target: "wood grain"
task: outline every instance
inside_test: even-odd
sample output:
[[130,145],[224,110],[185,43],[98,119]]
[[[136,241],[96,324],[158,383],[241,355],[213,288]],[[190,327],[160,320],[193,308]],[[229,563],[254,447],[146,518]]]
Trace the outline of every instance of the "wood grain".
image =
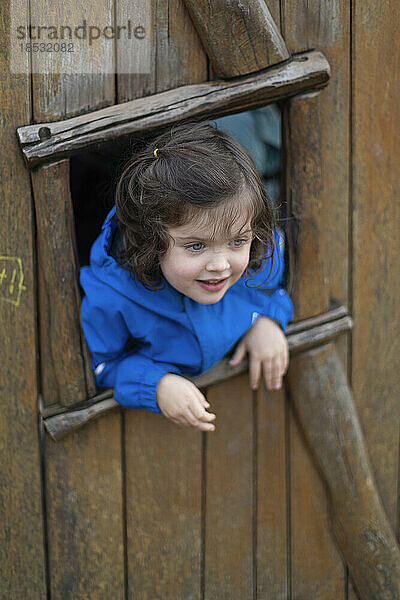
[[157,51],[156,43],[157,27],[157,3],[152,0],[119,0],[115,5],[116,23],[126,23],[130,18],[145,28],[147,36],[145,44],[139,43],[135,44],[133,52],[131,44],[127,45],[122,39],[116,41],[116,67],[117,99],[119,103],[150,95],[155,86],[155,55]]
[[274,67],[266,72],[225,83],[215,82],[187,85],[153,95],[149,98],[142,98],[55,123],[47,123],[19,128],[18,133],[24,156],[31,167],[46,161],[54,161],[90,147],[97,143],[113,140],[119,137],[150,131],[174,123],[183,119],[195,119],[220,116],[226,114],[256,108],[305,91],[321,88],[327,84],[330,74],[329,65],[322,54],[316,51],[293,57],[292,61],[282,66]]
[[[321,297],[321,305],[326,305],[326,298],[348,305],[348,254],[350,249],[348,244],[349,154],[350,105],[349,101],[350,79],[350,17],[348,3],[342,0],[325,3],[303,0],[295,3],[284,0],[282,4],[283,19],[282,24],[285,40],[291,52],[298,52],[314,47],[323,52],[332,66],[332,73],[328,88],[317,96],[292,102],[290,109],[290,135],[297,140],[291,159],[295,170],[292,181],[296,187],[296,205],[304,211],[304,220],[311,219],[302,229],[308,238],[314,234],[315,242],[310,239],[310,247],[305,249],[306,258],[296,274],[299,287],[294,295],[296,304],[296,320],[310,316],[317,303],[315,296]],[[318,262],[320,287],[312,287],[309,269],[316,270]],[[311,243],[319,245],[317,261],[310,260]],[[311,205],[321,210],[314,225],[310,213]],[[308,312],[307,305],[311,302]]]
[[189,598],[200,600],[202,525],[202,455],[201,432],[191,428],[179,427],[164,417],[144,411],[125,411],[126,501],[127,527],[128,597],[143,600]]
[[353,155],[352,159],[353,181],[353,246],[354,250],[352,272],[353,309],[356,320],[352,348],[352,382],[355,400],[365,434],[378,487],[392,527],[400,528],[400,504],[399,491],[400,371],[399,366],[400,344],[399,332],[400,312],[399,302],[400,290],[399,262],[400,248],[400,205],[398,195],[400,172],[396,155],[399,144],[400,110],[398,99],[400,91],[400,80],[390,76],[399,70],[399,53],[392,42],[400,25],[400,6],[387,0],[378,6],[368,1],[353,7],[354,40],[353,47],[354,76],[353,85]]
[[[131,15],[135,15],[135,19],[146,25],[150,33],[150,44],[144,49],[139,47],[137,53],[126,52],[122,43],[118,44],[117,50],[118,66],[118,97],[120,103],[137,98],[144,98],[154,93],[180,86],[182,81],[203,81],[207,79],[207,64],[208,60],[183,0],[159,0],[155,3],[151,0],[136,0],[132,3],[127,0],[123,0],[117,3],[117,12],[118,18],[122,23]],[[145,62],[150,64],[149,72],[142,72],[140,63],[141,54],[146,51]]]
[[[330,600],[346,598],[345,568],[334,538],[330,530],[330,519],[327,502],[326,489],[318,469],[302,432],[302,424],[296,419],[291,409],[289,424],[289,441],[290,521],[290,580],[289,584],[293,598],[318,599]],[[307,402],[305,394],[303,402]],[[293,404],[293,394],[290,398]]]
[[244,0],[238,2],[215,0],[184,0],[217,76],[226,79],[262,70],[270,66],[288,59],[290,55],[264,0]]
[[[31,121],[29,74],[10,74],[10,3],[5,2],[0,12],[0,34],[1,38],[0,67],[1,78],[0,95],[1,114],[0,123],[0,168],[1,174],[0,197],[0,272],[1,276],[0,295],[0,324],[2,344],[0,367],[0,393],[1,401],[0,424],[0,447],[1,451],[0,470],[1,491],[0,510],[0,564],[1,596],[6,599],[17,598],[35,599],[46,598],[45,547],[41,495],[40,453],[37,420],[37,401],[38,391],[36,345],[34,230],[33,225],[34,220],[29,177],[15,140],[15,128]],[[16,7],[14,16],[21,25],[27,24],[27,5],[22,2]],[[20,260],[21,271],[16,260]]]
[[257,397],[256,412],[257,434],[257,474],[256,478],[257,500],[257,529],[256,538],[257,598],[289,598],[289,546],[288,542],[289,528],[288,518],[289,502],[287,480],[288,456],[287,452],[288,444],[288,406],[283,389],[273,392],[269,392],[261,385]]
[[[90,44],[88,40],[78,46],[75,38],[73,52],[32,52],[32,59],[32,99],[35,118],[36,122],[44,120],[48,122],[100,107],[109,105],[114,100],[114,41],[101,36]],[[30,5],[31,23],[35,24],[68,25],[72,26],[81,25],[85,19],[88,25],[102,27],[113,23],[113,0],[96,0],[96,2],[83,3],[78,0],[69,0],[61,3],[44,0],[34,0]]]
[[[292,360],[288,376],[294,407],[307,441],[327,487],[332,529],[343,556],[348,564],[361,600],[396,600],[400,594],[400,548],[384,510],[375,484],[363,435],[346,377],[334,345],[330,344],[300,354]],[[326,576],[327,564],[322,561],[322,572],[313,580],[317,582],[325,570],[325,581],[330,579]],[[303,526],[308,520],[302,519]],[[316,566],[314,561],[314,574]]]
[[[80,310],[80,298],[78,286],[78,267],[76,253],[75,228],[69,182],[69,160],[46,165],[31,173],[35,201],[38,253],[40,341],[42,396],[45,407],[58,403],[67,406],[84,401],[95,392],[95,387],[93,373],[85,368],[83,349],[84,340],[82,335],[79,316]],[[88,378],[88,387],[86,383],[86,373]]]
[[[51,597],[64,599],[91,598],[98,600],[125,599],[125,567],[123,541],[123,495],[121,459],[121,418],[118,412],[109,419],[92,423],[89,428],[77,432],[57,445],[50,439],[46,440],[45,456],[46,502],[48,530],[49,578]],[[34,120],[53,121],[112,103],[114,99],[114,80],[101,75],[79,74],[34,78]],[[65,0],[62,5],[52,5],[51,10],[55,11],[60,23],[68,14],[80,17],[86,12],[87,20],[108,20],[113,2],[102,0],[87,7],[82,4],[77,8],[76,0]],[[44,12],[48,4],[40,0],[34,6]],[[108,47],[98,48],[100,57],[104,57]],[[78,345],[75,351],[78,355],[80,350]]]
[[158,93],[185,84],[202,82],[207,80],[208,70],[208,59],[184,0],[158,0],[156,18],[156,46],[157,50],[155,67],[157,74],[154,91]]
[[325,236],[328,206],[322,202],[321,191],[323,176],[321,169],[321,124],[319,118],[319,98],[315,96],[309,98],[299,97],[291,100],[284,108],[284,134],[286,159],[286,195],[289,217],[287,232],[290,255],[289,271],[290,275],[290,287],[295,313],[295,320],[309,318],[329,309],[329,288],[325,285],[326,275],[325,259],[328,249]]
[[[281,2],[286,43],[292,52],[318,46],[334,66],[331,86],[319,96],[290,104],[291,134],[296,136],[299,162],[295,167],[298,204],[307,218],[298,228],[300,244],[310,239],[322,257],[314,270],[298,263],[298,318],[319,314],[315,293],[329,308],[332,298],[348,304],[349,214],[354,219],[352,281],[353,305],[356,327],[352,351],[354,396],[366,438],[378,487],[393,530],[398,518],[397,479],[398,465],[398,376],[395,361],[399,351],[395,331],[398,291],[395,276],[398,252],[395,192],[399,186],[396,159],[399,85],[392,80],[399,60],[392,43],[399,25],[399,7],[389,0],[378,5],[353,3],[353,206],[349,212],[349,5],[343,1],[322,3],[302,0],[298,3]],[[25,77],[10,77],[6,54],[0,61],[3,85],[1,95],[5,108],[1,125],[4,143],[0,154],[8,162],[2,182],[5,201],[1,203],[4,254],[21,256],[25,277],[19,307],[3,302],[2,321],[8,359],[2,365],[2,380],[7,381],[2,430],[6,463],[1,475],[8,493],[2,511],[5,554],[1,556],[7,596],[45,596],[38,451],[36,427],[35,327],[33,286],[32,223],[29,185],[13,140],[15,126],[29,123],[29,88]],[[52,597],[124,598],[122,536],[123,475],[118,450],[120,446],[119,411],[104,420],[96,422],[57,445],[46,439],[47,506],[49,518],[50,581]],[[285,597],[345,598],[345,571],[329,532],[330,525],[323,486],[310,456],[311,444],[291,412],[288,446],[290,463],[290,521],[284,524],[283,505],[276,506],[261,490],[268,490],[268,465],[273,464],[272,480],[277,502],[285,496],[281,472],[283,461],[283,405],[262,405],[271,420],[261,414],[259,396],[257,440],[258,549],[256,571],[259,592],[269,598],[271,589]],[[201,586],[201,533],[198,519],[202,512],[197,458],[201,444],[190,439],[181,445],[175,430],[170,436],[151,422],[158,419],[150,414],[147,429],[140,422],[141,414],[129,413],[127,457],[134,457],[128,468],[129,491],[133,489],[140,506],[128,505],[129,539],[134,540],[136,522],[145,549],[147,532],[140,531],[141,519],[155,529],[152,515],[167,523],[149,544],[151,573],[156,572],[156,584],[161,595],[199,597]],[[190,37],[194,27],[182,11],[183,3],[158,1],[157,42],[152,48],[154,65],[148,79],[131,77],[123,87],[123,74],[118,76],[118,101],[131,100],[187,82],[194,73],[194,81],[204,81],[207,61],[197,37]],[[35,121],[51,122],[115,102],[113,81],[98,75],[48,77],[34,76],[33,104]],[[140,479],[135,479],[135,451],[156,511],[147,510],[141,497]],[[129,571],[130,597],[138,593],[134,577],[145,577],[146,565],[131,549],[130,560],[141,569]],[[292,538],[287,572],[292,574],[285,589],[284,536],[286,525]],[[179,457],[171,486],[164,475],[176,452]],[[146,464],[146,451],[155,430],[160,444]],[[33,2],[32,9],[48,21],[48,2]],[[320,135],[300,133],[303,127],[310,127],[316,112]],[[273,440],[262,434],[266,426],[270,436],[277,424],[279,449],[274,453]],[[135,426],[144,427],[140,435],[145,450],[135,447]],[[192,448],[195,459],[194,473],[190,473],[191,460],[179,454]],[[169,522],[165,507],[173,507],[176,496],[180,500]],[[277,545],[277,553],[268,564],[271,538]],[[184,523],[193,529],[192,538],[178,523],[182,512]],[[170,565],[179,573],[175,582],[165,573]],[[318,197],[309,216],[306,200]],[[168,499],[161,508],[155,501],[157,494]],[[66,14],[72,3],[64,3],[57,14]],[[305,159],[308,145],[318,160]],[[175,552],[168,544],[175,535],[178,543]],[[341,341],[341,356],[347,356],[347,344]],[[112,5],[99,2],[95,8],[101,11]],[[353,559],[353,571],[366,561]],[[241,586],[246,598],[249,574]],[[152,480],[151,464],[156,464],[156,482]],[[155,587],[143,587],[150,599]],[[182,566],[178,560],[187,552],[189,556]],[[348,598],[356,597],[350,581]],[[11,204],[6,199],[12,194],[19,201]],[[322,177],[319,185],[314,176],[320,170]],[[359,524],[360,514],[357,510],[354,523]],[[221,574],[226,569],[217,559]],[[15,424],[12,437],[8,423]],[[204,95],[198,102],[204,110]],[[6,9],[0,20],[8,19]],[[372,597],[385,597],[374,591]],[[337,518],[347,520],[343,512]],[[7,25],[2,38],[7,39]]]
[[61,599],[94,598],[98,600],[125,600],[124,571],[124,536],[122,514],[122,492],[121,443],[119,433],[121,416],[118,411],[105,421],[96,422],[57,444],[47,437],[46,445],[49,560],[51,591],[52,597]]
[[281,15],[280,0],[270,0],[266,1],[264,0],[273,19],[279,31],[282,33],[281,26]]
[[[334,301],[348,306],[349,231],[350,73],[350,15],[348,3],[343,0],[323,2],[301,0],[295,3],[285,0],[281,3],[283,35],[290,52],[296,52],[314,47],[324,52],[333,68],[329,87],[318,95],[293,99],[285,112],[283,139],[287,142],[289,176],[288,185],[294,184],[291,190],[293,212],[288,227],[292,249],[291,277],[296,320],[307,318],[324,310]],[[295,421],[291,420],[290,439],[290,454],[292,559],[291,593],[295,597],[330,599],[346,597],[346,566],[342,564],[334,541],[327,530],[330,522],[324,492]],[[343,361],[347,358],[347,336],[343,336],[336,341]]]
[[254,496],[255,492],[253,410],[253,395],[249,387],[248,377],[242,376],[211,388],[207,394],[210,410],[216,414],[215,424],[216,428],[215,432],[207,434],[206,449],[205,579],[205,597],[211,600],[230,600],[234,598],[249,600],[253,599],[255,560],[253,542],[255,531]]

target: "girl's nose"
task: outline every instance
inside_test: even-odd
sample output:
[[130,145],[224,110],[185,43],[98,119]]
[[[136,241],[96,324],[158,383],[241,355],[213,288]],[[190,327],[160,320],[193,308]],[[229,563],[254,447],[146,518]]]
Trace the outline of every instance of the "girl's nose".
[[211,272],[215,271],[220,272],[226,271],[230,269],[230,265],[227,258],[224,253],[219,253],[213,255],[209,260],[206,265],[206,270]]

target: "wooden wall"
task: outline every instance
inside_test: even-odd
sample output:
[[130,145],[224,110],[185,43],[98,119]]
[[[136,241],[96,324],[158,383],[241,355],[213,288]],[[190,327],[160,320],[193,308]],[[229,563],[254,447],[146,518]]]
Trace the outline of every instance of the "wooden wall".
[[[302,233],[293,294],[296,318],[302,318],[325,311],[334,299],[347,306],[349,301],[348,276],[349,230],[348,216],[349,210],[350,66],[350,5],[344,1],[322,3],[302,1],[296,3],[288,1],[281,3],[282,32],[290,51],[295,52],[312,47],[321,48],[331,64],[332,74],[328,88],[320,93],[297,98],[290,102],[285,112],[285,126],[294,140],[290,158],[292,172],[288,194],[291,198],[292,212],[300,215]],[[290,412],[288,434],[290,441],[290,478],[291,566],[290,581],[293,598],[347,598],[348,579],[346,566],[342,563],[335,543],[330,533],[328,510],[325,491],[292,412]],[[342,361],[346,364],[348,356],[347,335],[338,341]]]
[[[245,375],[215,387],[207,394],[217,415],[218,432],[211,435],[180,429],[163,418],[141,411],[116,411],[55,444],[38,426],[36,291],[35,231],[29,177],[16,143],[15,128],[30,122],[50,121],[213,77],[211,68],[182,0],[151,2],[154,39],[149,75],[92,76],[34,76],[10,74],[7,45],[10,17],[8,2],[0,17],[3,51],[0,55],[1,147],[0,256],[20,258],[24,277],[18,303],[11,303],[4,278],[0,282],[1,327],[4,341],[0,366],[1,396],[2,484],[0,567],[3,598],[50,599],[238,599],[255,598],[331,600],[356,598],[346,567],[331,536],[324,489],[290,406],[290,398],[284,392],[250,395]],[[318,95],[295,99],[284,110],[285,125],[305,136],[294,169],[296,186],[292,198],[301,205],[307,226],[317,233],[298,268],[294,295],[297,319],[326,309],[332,298],[348,306],[355,320],[354,333],[339,342],[340,355],[348,371],[382,501],[393,527],[399,534],[399,377],[395,362],[400,352],[396,325],[399,321],[398,233],[399,203],[396,194],[400,184],[397,151],[400,127],[397,32],[400,25],[400,9],[395,1],[347,3],[343,0],[287,2],[274,0],[267,3],[291,52],[317,46],[327,55],[332,67],[332,82]],[[122,14],[140,14],[143,2],[120,0],[117,9]],[[97,16],[114,14],[113,0],[96,1]],[[307,284],[307,272],[317,268],[325,285],[316,288]],[[33,0],[31,10],[37,15],[46,15],[46,0]],[[20,23],[27,19],[29,4],[20,1]],[[119,60],[105,47],[98,53],[102,60]],[[63,0],[61,21],[76,3]]]
[[[36,300],[33,215],[29,176],[19,152],[15,130],[20,123],[31,120],[30,89],[29,77],[24,75],[11,75],[9,66],[10,54],[6,43],[9,33],[10,10],[6,3],[0,14],[0,27],[3,50],[0,54],[0,69],[2,82],[0,94],[0,123],[1,139],[0,162],[0,238],[1,272],[6,269],[7,278],[2,278],[0,297],[0,317],[2,337],[2,348],[0,366],[1,412],[0,422],[1,458],[0,462],[1,502],[0,550],[1,594],[4,598],[46,598],[46,577],[44,533],[44,515],[42,509],[41,466],[37,409],[38,387],[36,345]],[[19,296],[10,293],[10,285],[17,258],[22,262],[19,276]],[[26,22],[25,15],[21,14],[21,24]]]

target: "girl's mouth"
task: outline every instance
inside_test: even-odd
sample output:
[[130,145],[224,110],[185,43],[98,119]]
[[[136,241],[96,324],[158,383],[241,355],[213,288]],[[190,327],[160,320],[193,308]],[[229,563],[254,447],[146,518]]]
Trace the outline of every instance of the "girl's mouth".
[[223,278],[225,279],[214,280],[216,279],[206,280],[196,280],[202,288],[208,291],[219,291],[224,287],[226,282],[228,278]]

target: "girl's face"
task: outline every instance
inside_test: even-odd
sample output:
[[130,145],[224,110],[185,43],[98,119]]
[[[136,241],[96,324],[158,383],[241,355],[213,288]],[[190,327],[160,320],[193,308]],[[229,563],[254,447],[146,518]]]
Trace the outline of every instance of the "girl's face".
[[243,274],[248,264],[252,237],[252,233],[249,222],[246,221],[233,229],[228,239],[213,239],[212,234],[213,228],[211,224],[204,224],[199,227],[189,224],[167,229],[172,241],[169,249],[160,262],[160,266],[163,274],[168,283],[184,295],[201,304],[212,304],[220,301],[226,292]]

